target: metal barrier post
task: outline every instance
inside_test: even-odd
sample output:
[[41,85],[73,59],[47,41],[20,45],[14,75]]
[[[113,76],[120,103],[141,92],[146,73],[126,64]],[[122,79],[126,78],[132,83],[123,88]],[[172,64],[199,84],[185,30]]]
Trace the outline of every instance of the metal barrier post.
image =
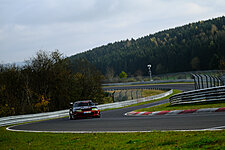
[[218,85],[217,83],[217,87],[218,86],[222,85],[220,84],[221,82],[219,78],[217,77],[216,77]]
[[190,74],[193,76],[195,85],[195,90],[197,90],[197,86],[196,75],[194,74]]
[[114,104],[115,100],[115,91],[112,93],[113,97],[112,95],[113,101]]
[[214,86],[215,88],[216,84],[216,80],[215,77],[211,77],[213,78]]
[[126,90],[125,93],[125,97],[127,97],[126,100],[128,99],[128,95],[127,94],[128,90]]
[[203,75],[206,77],[206,83],[207,89],[209,87],[208,84],[208,80],[207,75]]
[[131,99],[133,99],[133,90],[131,90]]
[[138,90],[136,90],[136,97],[138,100]]
[[212,82],[212,77],[210,76],[209,75],[210,79],[210,87],[213,87]]
[[204,83],[202,75],[199,75],[201,79],[202,90],[203,88],[204,90],[204,84],[203,81]]
[[197,86],[198,88],[196,89],[200,89],[201,88],[200,85],[199,75],[197,74],[196,74],[198,82],[197,81]]

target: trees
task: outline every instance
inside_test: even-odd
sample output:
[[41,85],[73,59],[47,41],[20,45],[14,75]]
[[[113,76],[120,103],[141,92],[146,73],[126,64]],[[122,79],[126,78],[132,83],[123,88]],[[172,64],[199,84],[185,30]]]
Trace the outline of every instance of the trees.
[[107,68],[111,68],[114,70],[115,76],[120,74],[123,69],[127,74],[134,75],[137,70],[140,70],[144,75],[148,75],[148,72],[145,66],[150,63],[154,66],[151,71],[155,74],[175,72],[189,71],[199,69],[199,70],[216,69],[220,69],[220,61],[225,55],[225,17],[220,17],[210,20],[193,23],[172,29],[163,31],[153,34],[148,35],[135,40],[126,40],[120,41],[99,47],[93,49],[83,53],[75,55],[68,59],[75,60],[81,58],[85,58],[105,75],[108,74]]
[[74,101],[81,100],[92,100],[95,102],[99,103],[103,103],[104,92],[103,91],[101,87],[101,81],[103,78],[103,76],[95,67],[86,60],[84,59],[80,59],[73,63],[75,63],[77,67],[74,71],[73,79],[73,85],[77,85],[72,88],[73,93]]
[[191,61],[192,62],[190,62],[193,70],[199,70],[200,66],[200,61],[198,57],[194,57]]
[[111,68],[107,67],[106,74],[105,75],[106,79],[111,80],[113,79],[115,73],[114,72],[113,68]]
[[[15,114],[15,111],[17,111],[17,107],[15,106],[20,106],[18,107],[23,108],[23,105],[21,105],[21,101],[25,100],[20,98],[23,97],[24,94],[23,89],[22,78],[20,71],[20,69],[14,65],[9,65],[5,66],[1,65],[0,74],[0,109],[0,116],[13,115]],[[20,92],[21,91],[23,92]]]
[[91,64],[86,61],[81,60],[76,62],[78,66],[76,72],[72,73],[69,60],[64,58],[63,55],[56,50],[56,51],[50,53],[43,51],[37,52],[36,56],[27,61],[25,66],[22,68],[17,67],[13,65],[6,66],[0,65],[0,117],[5,116],[18,114],[33,113],[49,111],[53,111],[63,109],[67,109],[69,102],[74,101],[86,99],[91,99],[98,103],[102,103],[103,92],[101,88],[101,82],[102,76]]
[[68,60],[67,60],[61,55],[57,49],[56,51],[49,53],[42,51],[37,52],[36,57],[34,57],[29,60],[24,68],[29,74],[28,78],[30,78],[29,82],[31,91],[33,91],[33,96],[36,101],[35,103],[39,103],[44,99],[50,104],[46,106],[46,110],[56,110],[66,108],[70,100],[68,96],[70,92],[70,83],[72,79],[71,76],[70,72],[71,72],[68,67]]
[[[44,51],[38,51],[36,56],[30,59],[23,68],[19,68],[14,66],[2,66],[0,77],[0,82],[3,88],[0,94],[0,98],[5,100],[0,102],[2,106],[6,105],[11,108],[14,108],[14,113],[17,114],[31,113],[56,110],[66,108],[70,100],[68,96],[70,92],[70,85],[71,79],[70,70],[68,70],[68,63],[57,50],[49,54]],[[10,112],[8,113],[0,114],[1,116],[8,115],[14,115]]]
[[119,77],[123,79],[127,78],[127,74],[123,71],[119,74]]

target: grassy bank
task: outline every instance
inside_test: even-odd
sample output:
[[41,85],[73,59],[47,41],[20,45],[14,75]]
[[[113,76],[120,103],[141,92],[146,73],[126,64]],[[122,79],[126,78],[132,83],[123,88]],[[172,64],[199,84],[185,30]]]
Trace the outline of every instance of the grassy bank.
[[161,94],[167,92],[164,90],[155,90],[143,89],[143,91],[142,96],[145,97],[156,95]]
[[4,150],[13,149],[42,149],[40,150],[49,149],[106,149],[225,149],[225,131],[215,131],[181,132],[158,132],[156,131],[148,133],[103,133],[83,134],[63,133],[65,134],[57,133],[32,133],[14,132],[6,131],[4,127],[0,127],[0,149]]
[[216,108],[225,107],[225,102],[223,101],[219,101],[215,102],[204,102],[192,104],[188,104],[180,105],[171,106],[170,103],[163,104],[156,106],[148,108],[144,108],[136,110],[134,111],[138,112],[143,111],[151,112],[156,111],[160,111],[164,110],[167,111],[174,110],[178,110],[195,109],[212,108]]

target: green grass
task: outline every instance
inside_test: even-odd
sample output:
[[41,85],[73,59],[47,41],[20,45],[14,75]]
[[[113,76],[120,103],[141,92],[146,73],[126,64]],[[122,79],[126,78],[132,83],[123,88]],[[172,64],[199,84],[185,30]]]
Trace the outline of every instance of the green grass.
[[160,111],[164,110],[166,111],[175,110],[179,110],[194,109],[211,108],[216,108],[225,107],[225,102],[223,101],[219,101],[215,102],[204,102],[192,104],[188,104],[180,105],[171,106],[170,103],[163,104],[156,106],[148,108],[144,108],[136,110],[134,111],[138,112],[143,111],[151,112],[156,111]]
[[145,97],[156,95],[161,94],[167,92],[164,90],[155,90],[143,89],[143,91],[142,96]]
[[64,133],[34,133],[14,132],[6,131],[4,127],[0,127],[0,149],[4,150],[15,149],[21,149],[19,150],[28,149],[39,149],[43,150],[48,149],[83,149],[87,150],[104,149],[109,149],[122,150],[126,149],[133,150],[138,149],[142,150],[147,149],[166,149],[164,150],[173,149],[221,149],[219,150],[225,149],[225,130],[219,131],[215,131],[177,132],[160,132],[156,131],[148,133],[98,133],[86,134]]

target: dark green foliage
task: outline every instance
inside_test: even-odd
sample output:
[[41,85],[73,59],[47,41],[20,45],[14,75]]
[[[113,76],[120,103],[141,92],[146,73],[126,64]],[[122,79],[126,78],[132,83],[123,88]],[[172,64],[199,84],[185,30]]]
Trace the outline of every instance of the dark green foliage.
[[127,75],[123,70],[119,75],[120,78],[127,78]]
[[64,59],[61,54],[57,51],[53,52],[49,54],[43,51],[39,51],[36,56],[27,61],[25,67],[21,68],[14,66],[1,66],[0,77],[0,105],[3,109],[3,110],[7,108],[9,111],[5,112],[1,111],[0,116],[14,115],[20,114],[40,112],[51,111],[67,108],[69,102],[72,97],[69,97],[71,85],[72,76],[71,72],[68,68],[68,60]]
[[220,17],[215,19],[193,23],[180,27],[160,32],[140,38],[136,40],[132,39],[113,43],[99,47],[93,49],[70,57],[69,59],[74,60],[81,58],[85,58],[91,63],[95,65],[103,74],[107,74],[107,68],[112,68],[117,76],[123,70],[129,75],[135,75],[137,70],[141,71],[144,75],[148,75],[147,65],[151,63],[153,74],[169,73],[174,72],[180,72],[196,70],[213,70],[221,68],[221,62],[224,62],[225,52],[225,17]]

